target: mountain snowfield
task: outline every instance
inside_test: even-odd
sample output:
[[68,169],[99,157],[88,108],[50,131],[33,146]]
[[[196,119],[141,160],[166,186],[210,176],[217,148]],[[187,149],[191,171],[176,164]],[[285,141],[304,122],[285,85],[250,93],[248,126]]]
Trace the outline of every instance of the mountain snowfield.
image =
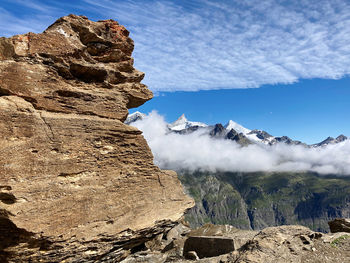
[[344,176],[350,175],[350,141],[344,136],[328,139],[316,145],[308,145],[292,140],[286,136],[276,137],[270,135],[264,131],[247,129],[232,121],[227,124],[225,128],[222,124],[208,125],[203,123],[188,121],[185,116],[181,116],[178,120],[170,124],[165,121],[163,117],[156,112],[151,112],[148,116],[138,112],[130,115],[125,122],[141,130],[153,153],[155,163],[163,169],[182,170],[189,170],[241,172],[308,171],[324,174],[332,174]]

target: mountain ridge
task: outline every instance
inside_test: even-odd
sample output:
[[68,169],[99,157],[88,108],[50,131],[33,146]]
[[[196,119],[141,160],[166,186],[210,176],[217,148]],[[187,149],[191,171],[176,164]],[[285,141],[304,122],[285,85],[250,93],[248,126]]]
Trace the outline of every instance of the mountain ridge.
[[[207,134],[212,137],[232,140],[243,146],[251,144],[258,143],[269,145],[274,145],[278,143],[283,143],[289,145],[299,145],[312,148],[323,147],[332,144],[337,144],[349,139],[348,137],[342,134],[335,138],[331,137],[328,137],[324,140],[318,143],[311,144],[307,144],[298,140],[294,140],[287,136],[274,136],[263,130],[255,129],[251,130],[243,126],[232,120],[229,120],[224,126],[220,123],[213,125],[209,125],[205,123],[193,121],[189,121],[183,113],[176,121],[167,124],[169,131],[184,135],[194,132],[201,129],[207,129]],[[147,115],[136,111],[135,113],[129,114],[125,122],[127,124],[144,119]]]

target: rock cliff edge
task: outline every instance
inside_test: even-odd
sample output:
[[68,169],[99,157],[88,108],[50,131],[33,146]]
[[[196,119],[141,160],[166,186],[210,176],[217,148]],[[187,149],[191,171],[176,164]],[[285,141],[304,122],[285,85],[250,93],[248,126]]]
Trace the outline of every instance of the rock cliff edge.
[[0,38],[0,255],[0,261],[26,262],[30,260],[47,262],[74,261],[114,261],[122,258],[149,239],[169,229],[183,214],[185,210],[193,206],[193,200],[186,196],[174,172],[161,170],[153,164],[153,156],[140,131],[123,123],[130,109],[141,105],[152,97],[152,93],[141,82],[145,74],[133,68],[132,52],[134,45],[126,29],[113,20],[93,22],[82,16],[70,15],[59,19],[41,34],[30,33],[9,38]]

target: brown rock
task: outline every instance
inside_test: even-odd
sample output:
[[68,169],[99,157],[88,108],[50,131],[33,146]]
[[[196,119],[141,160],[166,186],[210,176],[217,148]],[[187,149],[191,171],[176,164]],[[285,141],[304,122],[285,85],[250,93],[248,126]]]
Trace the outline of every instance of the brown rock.
[[193,205],[193,201],[185,195],[175,173],[171,171],[162,171],[153,164],[153,156],[140,131],[123,123],[128,113],[128,108],[137,107],[152,98],[152,93],[140,82],[145,74],[134,69],[131,54],[133,50],[133,41],[128,37],[129,32],[115,21],[111,20],[93,22],[82,16],[69,15],[58,20],[41,34],[30,33],[9,38],[0,38],[0,127],[2,135],[0,141],[0,253],[6,260],[19,262],[28,260],[54,262],[64,260],[68,262],[80,259],[98,259],[102,261],[110,255],[125,257],[132,250],[175,226],[173,222],[179,219],[185,210]]
[[252,263],[275,262],[306,262],[301,259],[305,256],[307,252],[314,250],[314,242],[318,240],[322,237],[321,233],[311,231],[311,230],[303,226],[281,226],[277,227],[269,227],[262,230],[242,247],[241,247],[239,255],[235,255],[235,262],[248,262]]
[[330,226],[330,230],[332,233],[341,232],[349,232],[350,234],[350,219],[341,218],[337,218],[333,220],[328,222],[329,228]]
[[52,112],[75,113],[117,119],[124,121],[128,113],[128,108],[140,106],[146,101],[152,98],[152,93],[140,82],[145,74],[133,68],[133,60],[131,56],[134,46],[133,42],[128,36],[129,32],[115,21],[111,20],[95,22],[90,21],[80,16],[71,15],[59,19],[45,31],[41,34],[35,34],[31,33],[15,36],[9,39],[0,38],[0,86],[0,94],[19,96],[32,103],[35,108]]
[[[192,231],[191,234],[205,233],[213,233],[217,235],[230,235],[230,239],[244,239],[250,237],[243,246],[229,253],[218,256],[196,259],[197,251],[191,250],[179,255],[179,250],[176,246],[180,244],[174,242],[183,241],[183,237],[179,236],[174,239],[162,253],[155,251],[141,251],[128,256],[124,262],[157,262],[161,263],[170,262],[176,262],[181,263],[193,261],[207,263],[227,263],[231,262],[240,263],[255,263],[276,262],[280,263],[291,262],[327,263],[342,262],[350,262],[350,234],[346,233],[325,234],[313,231],[303,226],[288,226],[272,227],[264,229],[259,232],[251,231],[240,231],[231,226],[211,225],[209,224],[199,229]],[[178,224],[175,228],[179,228]],[[215,237],[220,239],[220,236]]]

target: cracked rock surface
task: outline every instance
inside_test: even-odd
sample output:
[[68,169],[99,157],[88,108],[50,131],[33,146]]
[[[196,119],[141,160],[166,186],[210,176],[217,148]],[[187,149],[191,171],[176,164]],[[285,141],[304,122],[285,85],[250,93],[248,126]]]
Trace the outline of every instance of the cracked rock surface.
[[82,16],[70,15],[59,19],[41,34],[30,33],[9,38],[0,38],[0,256],[0,262],[26,262],[30,261],[59,262],[99,261],[114,262],[126,257],[133,249],[174,226],[185,210],[194,205],[192,200],[184,194],[175,172],[161,170],[153,164],[153,156],[140,131],[123,123],[130,108],[139,106],[152,98],[152,94],[141,81],[144,74],[134,69],[131,55],[134,45],[126,29],[113,20],[93,22]]

